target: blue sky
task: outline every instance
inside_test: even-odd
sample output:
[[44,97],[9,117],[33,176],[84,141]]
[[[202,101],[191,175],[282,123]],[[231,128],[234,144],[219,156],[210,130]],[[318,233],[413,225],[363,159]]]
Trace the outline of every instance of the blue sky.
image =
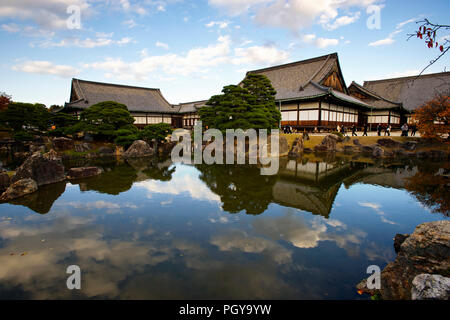
[[[432,59],[438,55],[437,49],[430,50],[418,39],[407,41],[407,34],[415,31],[417,20],[426,17],[433,22],[449,24],[450,1],[446,0],[421,1],[353,0],[172,0],[0,0],[0,39],[2,44],[0,52],[0,90],[11,95],[15,101],[61,104],[69,100],[71,77],[89,80],[159,88],[170,103],[208,99],[211,95],[219,93],[224,85],[238,83],[248,70],[305,59],[338,51],[346,83],[416,74]],[[426,72],[439,72],[450,69],[450,57],[448,54]],[[76,11],[66,12],[71,5],[79,9],[81,27],[68,29],[67,20],[76,25]],[[376,19],[377,7],[380,11],[380,19]]]

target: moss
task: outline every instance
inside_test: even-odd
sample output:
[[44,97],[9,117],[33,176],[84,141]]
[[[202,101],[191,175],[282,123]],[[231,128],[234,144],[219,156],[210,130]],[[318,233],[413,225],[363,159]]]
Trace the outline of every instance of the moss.
[[74,150],[70,150],[64,151],[64,154],[71,157],[83,157],[89,154],[98,154],[98,149],[93,149],[95,150],[92,150],[84,152],[78,152]]
[[16,171],[10,171],[6,172],[11,179],[14,175],[15,175]]

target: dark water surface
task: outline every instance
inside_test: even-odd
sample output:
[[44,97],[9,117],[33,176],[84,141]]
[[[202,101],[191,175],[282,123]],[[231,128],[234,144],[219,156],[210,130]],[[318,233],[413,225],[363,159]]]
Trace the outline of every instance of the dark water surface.
[[[361,299],[354,287],[363,278],[369,265],[384,266],[395,259],[393,239],[396,233],[411,233],[419,223],[447,219],[448,163],[420,164],[405,162],[371,164],[347,161],[337,158],[323,160],[312,158],[299,161],[283,159],[279,174],[275,176],[260,176],[259,168],[252,166],[201,165],[193,166],[174,164],[167,160],[143,160],[127,162],[115,159],[100,162],[106,173],[96,178],[44,186],[36,193],[7,204],[0,204],[0,299],[56,299],[60,298],[155,299]],[[66,286],[66,268],[70,265],[79,265],[82,273],[82,290],[70,292]],[[67,166],[91,165],[82,161]]]

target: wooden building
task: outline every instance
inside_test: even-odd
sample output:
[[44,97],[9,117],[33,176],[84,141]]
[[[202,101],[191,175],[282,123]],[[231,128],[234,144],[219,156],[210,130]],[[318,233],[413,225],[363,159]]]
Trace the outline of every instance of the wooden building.
[[[400,114],[400,125],[406,122],[411,123],[411,116],[415,110],[434,98],[440,94],[450,95],[450,72],[442,72],[444,73],[424,74],[426,75],[386,79],[371,81],[365,81],[363,86],[352,84],[349,89],[354,96],[370,104],[374,105],[374,111],[378,112],[377,117],[381,116],[385,117],[389,110],[394,115]],[[367,101],[363,96],[367,98],[372,97]],[[377,118],[375,122],[381,119]]]
[[353,96],[366,103],[370,106],[370,111],[365,113],[363,122],[366,123],[373,128],[379,124],[386,125],[391,125],[392,128],[399,127],[406,122],[407,116],[411,113],[403,107],[402,103],[394,102],[380,96],[355,82],[353,82],[349,87],[349,93]]
[[277,92],[275,99],[282,115],[282,126],[288,125],[300,129],[334,129],[339,125],[348,127],[353,125],[363,126],[366,112],[370,110],[370,105],[350,95],[342,74],[337,53],[333,53],[325,56],[248,72],[247,74],[262,74],[268,77]]
[[187,129],[192,129],[200,118],[198,114],[198,110],[203,107],[207,105],[206,104],[208,100],[201,100],[203,101],[199,101],[183,103],[173,106],[179,109],[177,109],[180,119],[181,117],[181,123],[180,127]]
[[78,115],[80,112],[89,107],[100,102],[107,101],[114,101],[126,105],[131,114],[135,119],[135,125],[139,127],[143,127],[149,124],[164,123],[170,124],[174,127],[181,127],[181,118],[179,115],[178,108],[174,108],[163,96],[159,89],[155,89],[104,83],[73,79],[71,87],[70,102],[66,103],[64,108],[60,111]]

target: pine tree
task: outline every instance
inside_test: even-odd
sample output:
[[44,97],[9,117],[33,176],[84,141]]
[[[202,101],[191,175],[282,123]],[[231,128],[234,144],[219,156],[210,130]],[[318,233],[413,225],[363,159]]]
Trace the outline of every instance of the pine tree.
[[269,79],[263,75],[255,75],[251,74],[246,77],[241,86],[232,85],[225,86],[222,91],[223,94],[211,97],[206,106],[199,110],[200,119],[205,127],[218,129],[224,131],[227,129],[277,129],[281,115],[275,104],[275,96],[276,92],[272,86]]

